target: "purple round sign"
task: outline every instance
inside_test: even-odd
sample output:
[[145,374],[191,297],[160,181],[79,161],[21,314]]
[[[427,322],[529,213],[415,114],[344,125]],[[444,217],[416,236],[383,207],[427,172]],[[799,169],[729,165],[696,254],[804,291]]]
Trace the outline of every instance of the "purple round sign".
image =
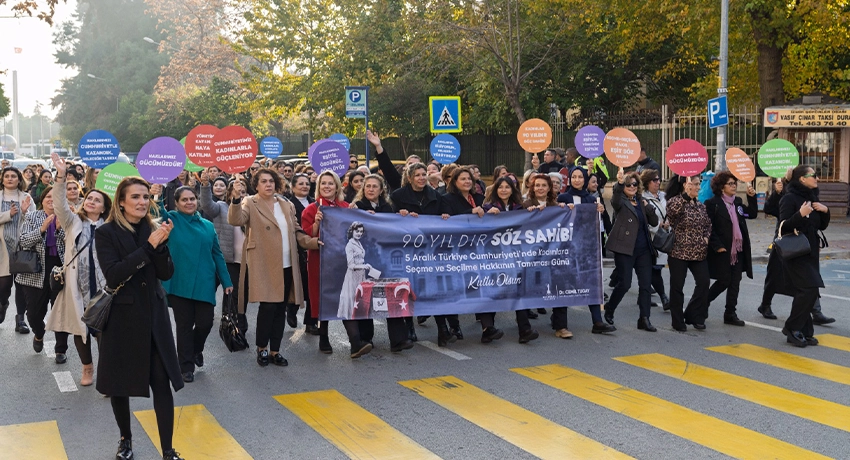
[[337,174],[339,177],[343,177],[346,172],[349,168],[349,157],[348,152],[343,145],[333,140],[325,139],[315,143],[308,149],[308,158],[316,173],[320,174],[326,170],[330,170]]
[[158,137],[147,142],[140,150],[136,160],[136,166],[141,176],[151,183],[164,184],[176,178],[185,166],[186,156],[185,150],[180,141],[170,137]]
[[581,128],[577,133],[575,139],[575,147],[582,156],[590,159],[598,157],[604,154],[603,143],[605,136],[605,132],[599,127],[592,125],[588,125]]

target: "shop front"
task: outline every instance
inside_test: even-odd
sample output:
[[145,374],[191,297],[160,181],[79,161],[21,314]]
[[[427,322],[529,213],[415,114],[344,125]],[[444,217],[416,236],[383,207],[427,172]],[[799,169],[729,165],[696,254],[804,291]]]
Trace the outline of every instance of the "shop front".
[[812,166],[820,178],[820,200],[830,208],[834,216],[846,216],[850,197],[850,103],[820,94],[814,94],[791,101],[781,106],[768,107],[764,111],[764,127],[777,129],[776,137],[787,140],[796,146],[800,156],[800,164]]

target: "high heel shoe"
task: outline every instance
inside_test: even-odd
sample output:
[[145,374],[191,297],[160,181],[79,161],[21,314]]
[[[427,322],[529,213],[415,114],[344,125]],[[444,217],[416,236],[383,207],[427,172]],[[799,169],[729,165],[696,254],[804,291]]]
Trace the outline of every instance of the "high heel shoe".
[[651,323],[648,317],[640,317],[637,323],[637,328],[640,330],[645,330],[649,332],[656,332],[657,330]]

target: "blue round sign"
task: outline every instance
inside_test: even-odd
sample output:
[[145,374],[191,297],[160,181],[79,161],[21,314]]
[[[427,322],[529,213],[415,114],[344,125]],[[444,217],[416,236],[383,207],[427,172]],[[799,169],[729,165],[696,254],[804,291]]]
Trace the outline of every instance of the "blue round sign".
[[449,134],[441,134],[434,137],[430,145],[430,152],[432,157],[438,162],[442,164],[448,164],[458,160],[460,153],[460,145],[458,140],[453,136]]
[[120,147],[118,142],[114,135],[104,130],[94,130],[87,133],[82,137],[78,146],[78,151],[82,161],[90,167],[101,169],[117,161],[120,151]]
[[281,155],[283,148],[282,142],[278,138],[270,136],[263,139],[260,143],[260,150],[263,155],[267,158],[274,159]]
[[575,147],[583,157],[591,159],[596,158],[604,154],[603,143],[605,136],[605,132],[599,127],[592,125],[587,125],[578,130],[575,139]]
[[350,151],[351,144],[349,138],[343,134],[339,133],[331,134],[328,139],[333,140],[341,144],[347,150],[345,151]]

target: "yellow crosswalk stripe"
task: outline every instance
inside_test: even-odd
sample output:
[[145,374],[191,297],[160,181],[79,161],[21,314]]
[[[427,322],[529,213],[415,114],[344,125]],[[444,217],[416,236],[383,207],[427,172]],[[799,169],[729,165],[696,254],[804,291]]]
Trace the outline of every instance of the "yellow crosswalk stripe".
[[819,345],[822,346],[839,350],[843,351],[850,352],[850,338],[832,334],[822,334],[815,337],[819,340]]
[[356,459],[439,459],[439,457],[335,390],[318,391],[274,396],[275,399],[351,458]]
[[413,380],[398,382],[403,386],[412,390],[426,398],[518,447],[542,459],[585,458],[601,459],[607,458],[625,459],[630,457],[585,436],[568,429],[510,402],[495,396],[455,377],[448,376],[418,380]]
[[850,385],[850,368],[793,354],[747,344],[737,344],[726,346],[710,347],[705,349],[717,352],[795,372],[800,373],[846,385]]
[[4,426],[0,427],[0,450],[3,458],[16,459],[44,459],[59,460],[68,459],[56,421],[46,421]]
[[614,359],[628,364],[732,396],[773,409],[791,414],[845,431],[850,431],[850,407],[789,390],[783,388],[663,355],[659,354],[646,354],[615,358]]
[[[191,405],[189,406],[175,407],[173,446],[184,458],[223,459],[248,459],[252,458],[226,430],[220,425],[212,414],[202,405]],[[156,448],[160,451],[160,442],[154,410],[133,412]]]
[[791,444],[669,402],[660,398],[557,364],[543,366],[512,369],[514,372],[650,425],[735,458],[804,458],[808,459],[829,458]]

